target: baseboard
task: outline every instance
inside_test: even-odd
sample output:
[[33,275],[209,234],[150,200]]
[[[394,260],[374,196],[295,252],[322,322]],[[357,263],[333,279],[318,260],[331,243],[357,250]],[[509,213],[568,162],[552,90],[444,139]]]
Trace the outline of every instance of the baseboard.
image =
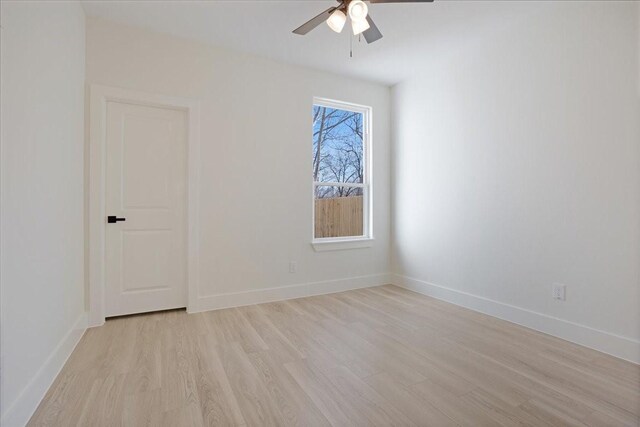
[[400,275],[392,274],[392,280],[393,284],[425,295],[521,325],[611,355],[638,364],[640,363],[640,342],[636,340],[586,326],[544,314],[442,286]]
[[277,301],[340,292],[349,290],[382,285],[391,283],[391,278],[389,274],[380,274],[376,275],[362,276],[342,279],[308,283],[295,285],[232,293],[219,294],[197,298],[197,307],[190,308],[189,312],[200,312]]
[[73,351],[87,328],[87,314],[83,313],[49,356],[42,366],[36,373],[30,382],[22,391],[16,400],[10,405],[2,416],[0,424],[5,427],[18,427],[25,426],[37,408],[41,401]]

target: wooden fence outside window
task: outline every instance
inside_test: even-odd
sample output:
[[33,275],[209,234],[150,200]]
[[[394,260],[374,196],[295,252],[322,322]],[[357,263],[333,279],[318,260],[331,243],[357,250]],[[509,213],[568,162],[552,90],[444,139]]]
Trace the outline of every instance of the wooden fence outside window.
[[315,200],[315,238],[343,237],[352,236],[363,236],[363,196],[348,196],[350,197],[320,198]]

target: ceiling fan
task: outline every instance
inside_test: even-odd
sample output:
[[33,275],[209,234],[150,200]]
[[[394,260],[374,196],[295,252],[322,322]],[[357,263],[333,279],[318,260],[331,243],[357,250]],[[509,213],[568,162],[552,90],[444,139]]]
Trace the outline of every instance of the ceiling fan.
[[[354,35],[362,34],[368,43],[372,43],[383,37],[381,33],[373,21],[368,13],[368,5],[362,0],[338,0],[339,5],[326,10],[294,30],[293,33],[300,35],[305,35],[325,21],[333,31],[340,33],[345,25],[348,16],[351,20],[352,31]],[[368,0],[371,4],[382,3],[413,3],[432,2],[435,0]]]

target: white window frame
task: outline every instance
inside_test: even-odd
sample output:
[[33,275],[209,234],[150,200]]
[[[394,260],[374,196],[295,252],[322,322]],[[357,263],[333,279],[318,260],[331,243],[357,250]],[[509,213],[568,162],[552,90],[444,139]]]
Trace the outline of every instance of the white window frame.
[[[316,251],[338,250],[371,247],[374,240],[373,229],[372,152],[372,120],[373,112],[371,107],[362,105],[324,98],[313,97],[313,106],[318,106],[343,110],[360,113],[363,115],[363,183],[357,183],[317,182],[311,179],[312,224],[311,231],[311,244]],[[315,238],[315,195],[317,186],[359,187],[363,189],[363,236],[355,236],[320,238]]]

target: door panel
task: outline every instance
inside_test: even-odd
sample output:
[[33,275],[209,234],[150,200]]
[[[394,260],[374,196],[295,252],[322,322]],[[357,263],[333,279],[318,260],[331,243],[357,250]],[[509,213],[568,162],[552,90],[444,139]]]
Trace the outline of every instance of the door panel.
[[186,119],[183,111],[114,102],[108,102],[107,107],[106,152],[106,214],[127,219],[123,222],[107,223],[105,218],[106,234],[106,315],[111,316],[166,309],[186,306],[186,281],[185,254],[186,224],[185,220],[186,202]]
[[171,274],[171,232],[166,230],[131,230],[122,232],[122,275],[123,293],[134,291],[157,289],[168,289],[172,286],[170,280]]

